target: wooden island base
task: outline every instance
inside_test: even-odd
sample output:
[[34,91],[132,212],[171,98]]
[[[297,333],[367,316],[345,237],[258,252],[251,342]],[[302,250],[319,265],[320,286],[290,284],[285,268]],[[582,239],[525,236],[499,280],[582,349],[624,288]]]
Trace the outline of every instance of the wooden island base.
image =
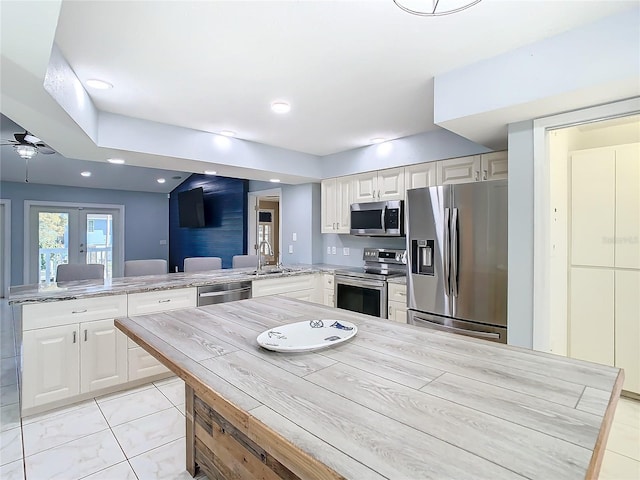
[[250,478],[295,480],[300,478],[228,421],[194,393],[194,389],[186,385],[187,451],[187,469],[192,476],[196,475],[200,467],[210,479]]

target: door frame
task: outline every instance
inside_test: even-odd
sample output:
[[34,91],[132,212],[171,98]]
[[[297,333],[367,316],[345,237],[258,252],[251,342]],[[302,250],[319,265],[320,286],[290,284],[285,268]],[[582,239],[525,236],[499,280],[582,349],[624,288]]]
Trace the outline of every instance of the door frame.
[[30,284],[31,249],[30,246],[31,224],[30,220],[32,207],[52,207],[84,209],[105,209],[118,210],[120,216],[121,226],[118,236],[114,235],[114,241],[116,237],[122,247],[117,255],[119,268],[111,273],[113,278],[124,276],[125,238],[124,234],[125,226],[125,206],[114,204],[104,204],[69,202],[58,202],[40,201],[24,200],[24,245],[23,268],[23,284]]
[[3,227],[4,243],[4,248],[2,252],[4,263],[4,269],[0,274],[3,278],[3,292],[1,292],[3,297],[8,297],[11,280],[11,200],[7,199],[0,199],[0,204],[4,210],[4,223]]
[[551,301],[551,238],[553,217],[550,212],[551,204],[551,182],[550,173],[551,169],[547,135],[550,130],[558,129],[640,113],[640,97],[634,98],[537,119],[533,121],[534,212],[534,247],[533,270],[533,323],[532,330],[533,350],[551,352],[551,320],[552,316]]
[[278,205],[279,224],[278,239],[278,249],[281,258],[275,261],[282,260],[283,253],[282,248],[282,189],[280,188],[267,189],[269,190],[252,191],[247,193],[248,203],[247,228],[247,254],[258,254],[253,247],[257,242],[257,218],[256,209],[257,203],[261,197],[272,197],[276,196],[279,198]]

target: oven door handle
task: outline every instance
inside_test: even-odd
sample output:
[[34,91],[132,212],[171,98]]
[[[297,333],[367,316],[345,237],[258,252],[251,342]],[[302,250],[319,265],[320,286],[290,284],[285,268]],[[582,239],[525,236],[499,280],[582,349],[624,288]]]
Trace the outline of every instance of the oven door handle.
[[336,289],[339,284],[352,286],[369,288],[380,289],[380,290],[385,288],[385,281],[381,281],[361,279],[355,279],[348,277],[342,277],[336,276],[335,281]]

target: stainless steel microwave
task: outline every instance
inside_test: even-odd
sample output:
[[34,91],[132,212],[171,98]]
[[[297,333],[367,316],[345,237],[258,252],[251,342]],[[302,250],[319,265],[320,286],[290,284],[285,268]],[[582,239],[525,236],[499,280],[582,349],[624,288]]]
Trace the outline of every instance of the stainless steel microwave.
[[402,200],[396,200],[392,201],[359,203],[352,204],[350,208],[350,233],[353,235],[368,236],[404,236],[404,205]]

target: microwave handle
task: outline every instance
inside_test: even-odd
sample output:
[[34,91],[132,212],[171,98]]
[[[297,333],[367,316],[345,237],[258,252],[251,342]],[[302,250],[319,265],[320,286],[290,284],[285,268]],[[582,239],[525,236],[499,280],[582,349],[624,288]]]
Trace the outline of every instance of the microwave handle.
[[386,232],[385,219],[387,208],[386,204],[382,209],[381,212],[381,229]]

